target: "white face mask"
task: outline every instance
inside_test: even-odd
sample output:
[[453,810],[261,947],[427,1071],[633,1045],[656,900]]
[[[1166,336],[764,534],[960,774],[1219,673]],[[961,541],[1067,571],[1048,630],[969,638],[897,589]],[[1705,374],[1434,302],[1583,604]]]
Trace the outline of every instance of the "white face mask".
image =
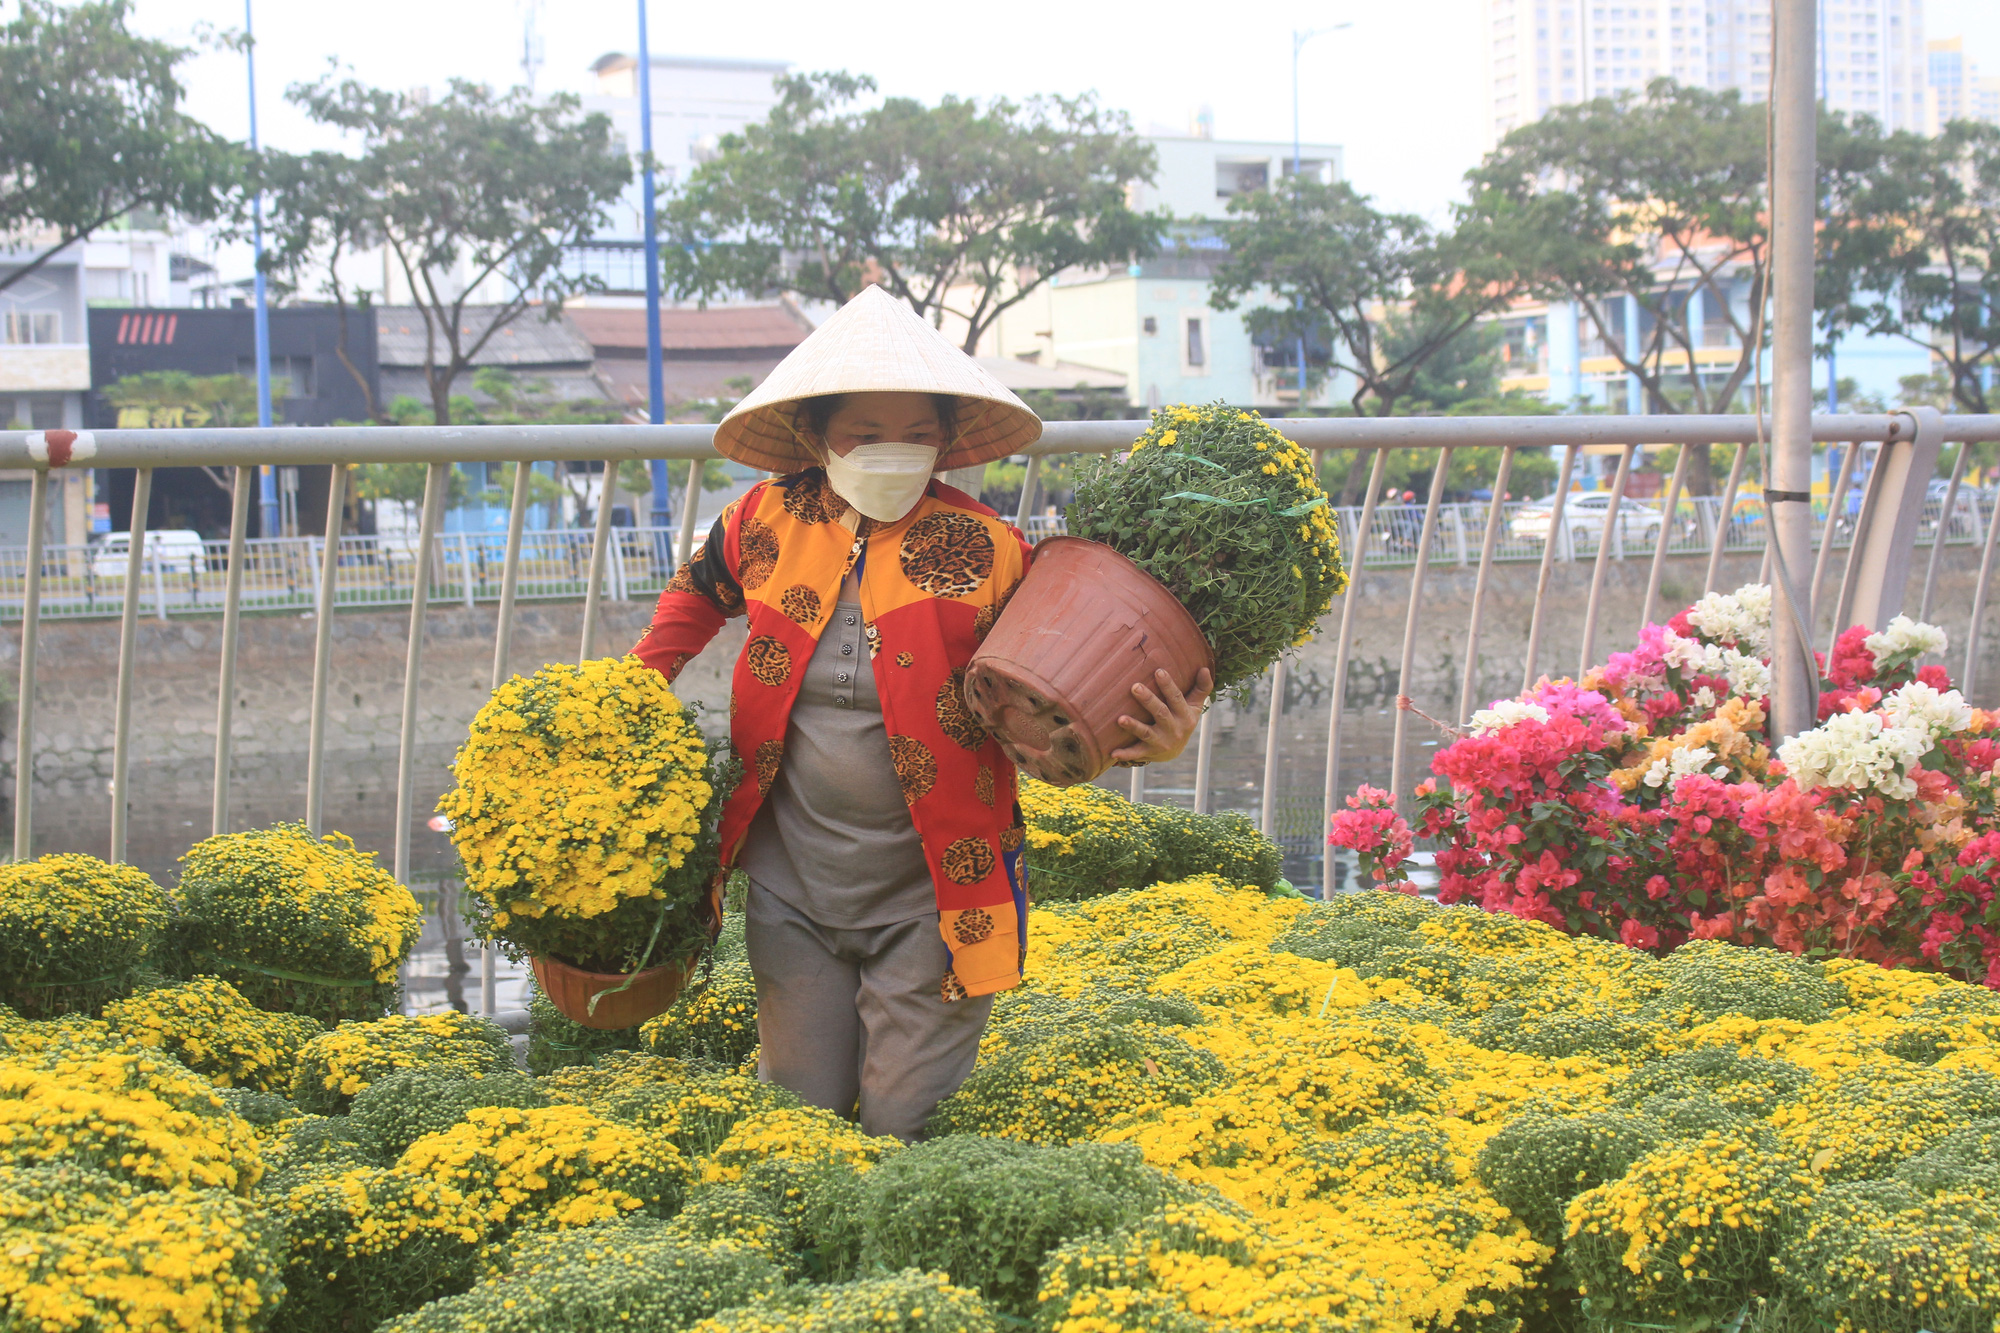
[[922,496],[931,478],[940,449],[935,446],[904,443],[876,443],[857,446],[844,456],[828,451],[825,465],[831,489],[867,518],[882,522],[896,522],[909,512]]

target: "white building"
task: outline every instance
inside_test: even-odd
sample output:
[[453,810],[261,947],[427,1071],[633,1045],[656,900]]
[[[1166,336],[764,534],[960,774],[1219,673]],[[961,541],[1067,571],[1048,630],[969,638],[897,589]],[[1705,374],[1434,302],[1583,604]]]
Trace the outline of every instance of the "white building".
[[1982,74],[1977,64],[1968,58],[1961,36],[1928,42],[1928,130],[1934,134],[1950,121],[1965,119],[2000,125],[2000,78]]
[[[1231,312],[1210,308],[1211,276],[1225,249],[1198,230],[1179,229],[1159,257],[1126,267],[1062,272],[1003,314],[981,342],[980,354],[1024,361],[1091,382],[1085,371],[1109,372],[1122,378],[1129,404],[1148,409],[1175,402],[1214,402],[1288,409],[1298,404],[1296,359],[1291,345],[1260,347],[1248,331],[1244,314],[1261,302],[1253,297]],[[1192,135],[1148,135],[1160,158],[1155,183],[1133,188],[1132,203],[1141,210],[1166,209],[1178,218],[1224,219],[1232,197],[1268,188],[1293,170],[1290,142],[1221,140]],[[1337,144],[1301,144],[1300,172],[1330,183],[1341,179],[1342,150]],[[1345,390],[1334,384],[1311,396],[1309,403],[1343,401]]]
[[[1634,0],[1606,5],[1599,0],[1486,0],[1485,127],[1489,147],[1514,128],[1535,121],[1553,107],[1642,88],[1662,75],[1716,91],[1738,89],[1749,101],[1764,101],[1770,83],[1771,0]],[[1820,0],[1821,97],[1832,110],[1869,114],[1890,129],[1922,130],[1926,120],[1926,56],[1921,0]]]
[[[721,138],[765,119],[778,98],[772,81],[792,67],[788,62],[656,55],[651,57],[651,103],[656,185],[664,191],[685,180],[694,167],[714,156]],[[583,110],[608,115],[616,133],[634,158],[634,182],[615,210],[612,225],[601,234],[608,239],[643,239],[643,209],[638,158],[642,144],[637,57],[623,53],[608,53],[590,65],[598,80],[596,91],[583,96]]]

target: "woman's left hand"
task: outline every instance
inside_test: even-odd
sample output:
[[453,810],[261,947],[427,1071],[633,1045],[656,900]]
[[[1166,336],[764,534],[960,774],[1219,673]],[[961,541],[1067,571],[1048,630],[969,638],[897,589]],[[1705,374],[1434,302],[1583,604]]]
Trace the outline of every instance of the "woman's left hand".
[[1185,696],[1165,669],[1156,670],[1157,693],[1142,683],[1134,683],[1130,692],[1149,716],[1148,722],[1131,716],[1120,716],[1118,722],[1136,735],[1136,741],[1113,752],[1114,761],[1152,764],[1172,760],[1184,750],[1199,724],[1201,714],[1212,690],[1212,676],[1208,668],[1201,669],[1191,690]]

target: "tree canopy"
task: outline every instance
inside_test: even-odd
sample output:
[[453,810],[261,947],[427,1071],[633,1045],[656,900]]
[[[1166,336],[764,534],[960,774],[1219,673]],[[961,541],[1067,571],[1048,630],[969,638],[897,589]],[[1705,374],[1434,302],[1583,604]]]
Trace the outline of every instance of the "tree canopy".
[[1092,96],[977,102],[948,96],[934,108],[903,97],[858,110],[851,105],[875,84],[864,76],[824,73],[778,78],[779,101],[765,121],[723,139],[719,151],[666,200],[663,223],[673,243],[662,257],[669,285],[680,298],[785,291],[840,304],[876,282],[938,324],[948,315],[964,322],[968,353],[1002,314],[1067,267],[1125,264],[1156,253],[1168,219],[1130,208],[1127,188],[1154,175],[1155,151],[1132,133],[1126,116],[1100,108]]
[[129,0],[99,0],[67,7],[50,0],[21,0],[19,15],[0,28],[0,241],[37,247],[33,260],[0,275],[0,290],[24,279],[65,247],[141,210],[167,211],[189,219],[209,219],[225,211],[243,179],[246,158],[241,148],[185,114],[176,70],[190,50],[133,34],[128,28]]
[[[300,157],[270,154],[263,168],[270,199],[268,268],[297,282],[308,272],[321,272],[344,321],[350,301],[368,297],[345,288],[337,270],[340,255],[385,245],[415,298],[427,334],[424,372],[436,423],[451,422],[452,386],[496,334],[538,304],[544,317],[554,317],[567,297],[596,284],[563,263],[567,248],[592,236],[631,177],[630,163],[603,114],[581,115],[577,98],[563,93],[539,101],[522,88],[499,95],[480,85],[454,79],[444,97],[386,91],[330,77],[316,84],[295,86],[287,94],[316,120],[359,137],[358,156],[322,152]],[[484,302],[480,320],[466,319],[467,306],[497,280],[502,299]]]
[[[1660,78],[1645,90],[1558,108],[1509,133],[1469,178],[1472,194],[1467,213],[1484,221],[1496,249],[1521,270],[1536,295],[1575,302],[1600,350],[1640,383],[1653,413],[1731,411],[1768,336],[1754,315],[1764,304],[1768,254],[1765,110],[1732,90],[1716,93]],[[1704,495],[1713,489],[1705,447],[1690,454],[1689,490]],[[1701,356],[1718,338],[1733,357]],[[1635,301],[1640,318],[1628,329],[1625,297]]]
[[1855,331],[1902,340],[1924,348],[1940,368],[1953,406],[1979,414],[1994,410],[1986,373],[2000,362],[2000,127],[1967,121],[1949,122],[1936,137],[1902,131],[1887,133],[1866,119],[1838,126],[1823,147],[1822,175],[1828,199],[1818,243],[1816,303],[1827,340]]

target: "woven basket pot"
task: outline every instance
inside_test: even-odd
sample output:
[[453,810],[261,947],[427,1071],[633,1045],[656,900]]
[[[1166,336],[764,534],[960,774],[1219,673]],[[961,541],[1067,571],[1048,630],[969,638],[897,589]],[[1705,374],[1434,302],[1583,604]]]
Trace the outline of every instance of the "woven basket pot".
[[[544,994],[563,1016],[587,1028],[609,1030],[633,1027],[667,1010],[681,993],[696,964],[694,957],[645,969],[636,974],[610,974],[587,971],[552,958],[536,955],[531,960],[533,973]],[[592,997],[608,991],[597,1004],[594,1013],[590,1012]],[[618,991],[629,975],[634,977],[630,986]]]
[[1112,766],[1112,752],[1137,739],[1117,718],[1146,715],[1130,690],[1140,682],[1157,692],[1156,670],[1163,668],[1184,692],[1192,688],[1201,669],[1213,666],[1213,653],[1194,620],[1167,588],[1111,547],[1081,538],[1056,536],[1038,545],[1029,571],[968,667],[964,695],[969,708],[1021,771],[1059,787],[1091,781]]

